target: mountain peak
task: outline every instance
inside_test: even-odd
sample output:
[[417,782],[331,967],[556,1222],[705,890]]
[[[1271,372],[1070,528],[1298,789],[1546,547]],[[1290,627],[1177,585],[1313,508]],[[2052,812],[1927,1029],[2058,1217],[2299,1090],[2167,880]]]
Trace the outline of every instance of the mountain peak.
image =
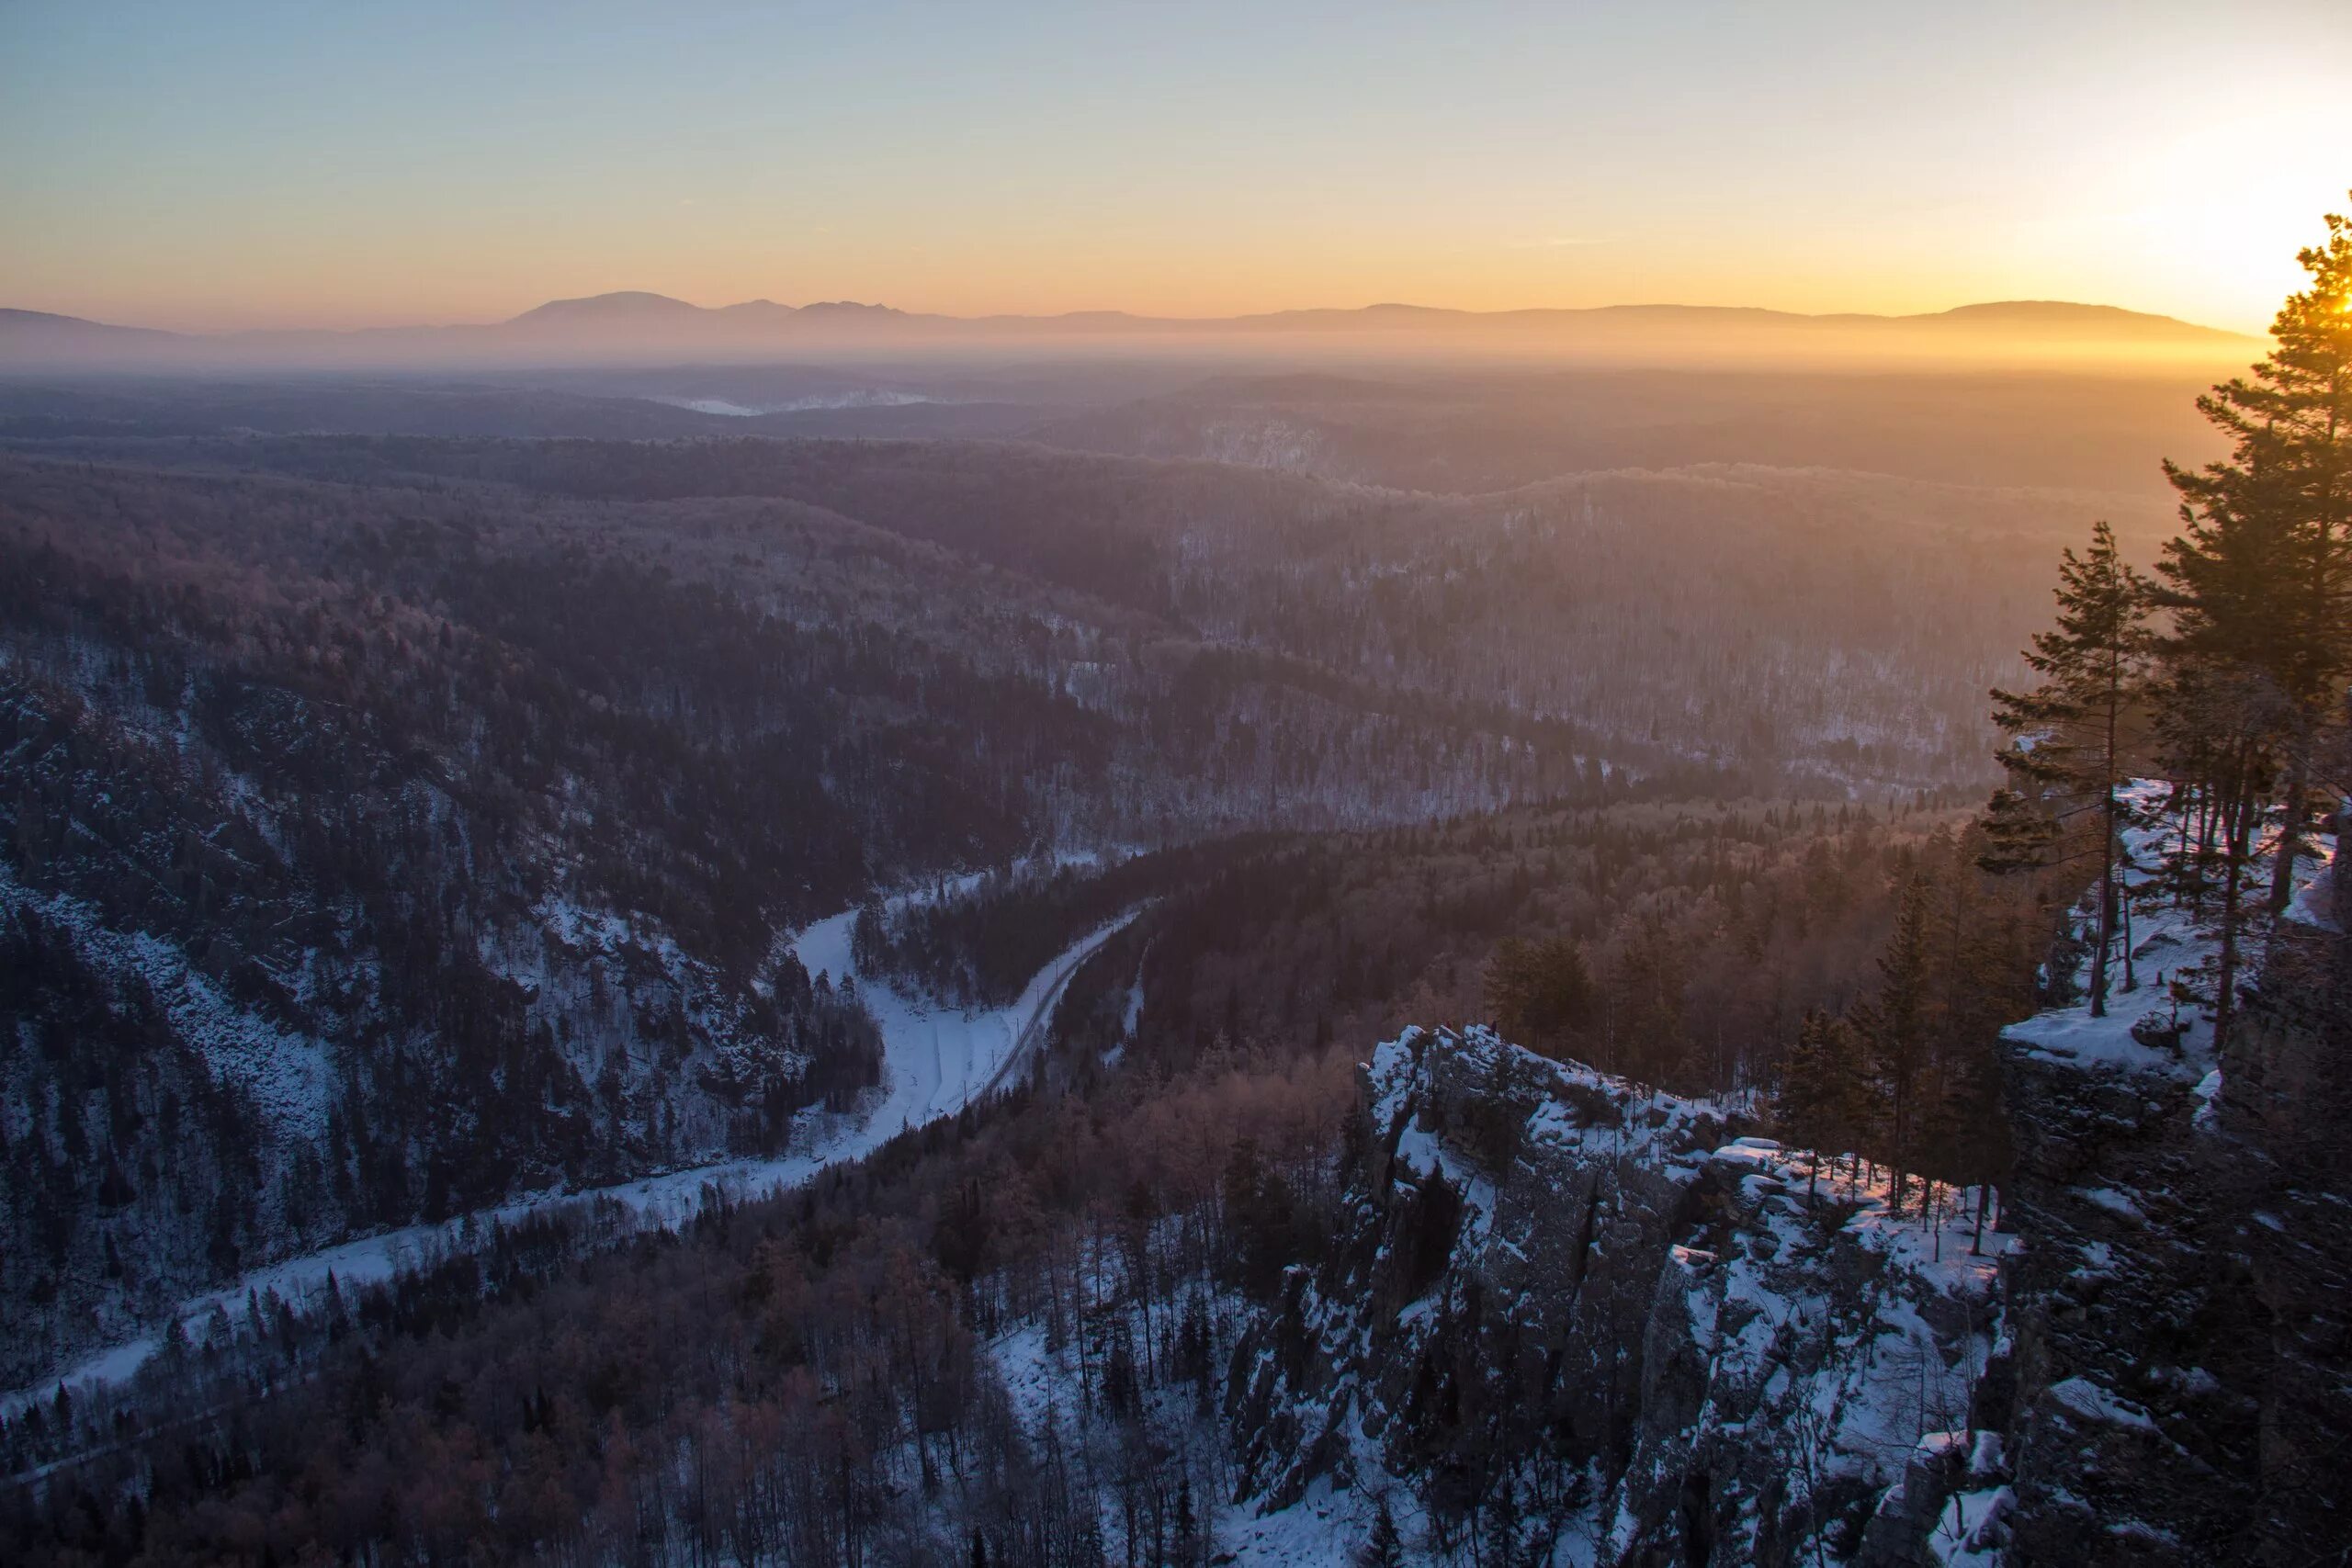
[[2021,299],[1976,303],[1897,319],[1914,323],[1990,329],[2017,329],[2064,336],[2127,336],[2150,339],[2231,339],[2242,335],[2166,316],[2109,305],[2050,299]]
[[846,300],[814,302],[800,308],[799,314],[809,317],[880,319],[904,317],[908,312],[886,305]]
[[507,325],[521,325],[537,322],[630,321],[681,320],[707,313],[702,309],[683,300],[648,291],[625,290],[571,299],[554,299],[510,319]]

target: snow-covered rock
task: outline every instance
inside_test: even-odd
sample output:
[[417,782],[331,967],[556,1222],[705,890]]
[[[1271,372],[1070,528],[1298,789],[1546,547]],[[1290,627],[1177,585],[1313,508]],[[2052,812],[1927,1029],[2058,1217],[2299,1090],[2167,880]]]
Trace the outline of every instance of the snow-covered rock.
[[[2215,1046],[2210,990],[2218,941],[2210,916],[2145,898],[2135,920],[2136,990],[2117,990],[2103,1019],[2077,1000],[2007,1030],[2002,1071],[2017,1152],[2007,1216],[2026,1243],[2004,1260],[2002,1293],[2011,1337],[1979,1391],[1979,1419],[2005,1431],[2011,1483],[1956,1492],[1931,1539],[1944,1562],[1988,1562],[1970,1540],[2006,1533],[2009,1561],[2180,1564],[2291,1560],[2346,1529],[2324,1506],[2335,1483],[2318,1457],[2352,1441],[2352,1393],[2344,1374],[2342,1314],[2352,1222],[2341,1128],[2352,1123],[2352,957],[2312,884],[2334,879],[2323,860],[2277,926],[2249,915],[2245,982],[2231,1038]],[[2125,838],[2135,862],[2154,863],[2156,830],[2134,828]],[[2178,1001],[2170,981],[2192,980]]]
[[[1978,1228],[1973,1207],[1944,1199],[1930,1216],[1892,1213],[1884,1183],[1746,1134],[1744,1104],[1682,1100],[1527,1052],[1477,1030],[1406,1032],[1366,1064],[1358,1168],[1335,1261],[1318,1273],[1295,1270],[1282,1303],[1237,1348],[1227,1405],[1245,1500],[1264,1512],[1283,1511],[1320,1484],[1412,1495],[1420,1548],[1437,1552],[1504,1529],[1583,1562],[1808,1562],[1815,1531],[1849,1560],[1881,1499],[1904,1483],[1923,1434],[1967,1427],[1973,1388],[1996,1343],[1995,1256],[2009,1239]],[[1920,1537],[1939,1518],[1965,1462],[1949,1484],[1917,1491]]]

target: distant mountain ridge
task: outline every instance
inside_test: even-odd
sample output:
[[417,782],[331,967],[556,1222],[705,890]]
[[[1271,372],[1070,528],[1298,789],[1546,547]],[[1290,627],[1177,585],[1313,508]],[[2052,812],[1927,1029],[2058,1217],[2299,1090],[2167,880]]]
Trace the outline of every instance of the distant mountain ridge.
[[1632,357],[1701,358],[1781,353],[1952,355],[2073,353],[2238,353],[2259,341],[2242,334],[2115,306],[2042,300],[1984,302],[1919,314],[1801,313],[1750,307],[1646,304],[1484,311],[1388,302],[1356,308],[1311,308],[1215,318],[1155,317],[1114,310],[958,317],[841,299],[792,306],[763,299],[710,308],[651,291],[628,290],[551,300],[500,322],[361,329],[181,333],[29,310],[0,310],[0,367],[457,363],[708,355],[748,358],[794,350],[1105,344],[1262,345],[1284,339],[1406,347],[1587,352]]
[[164,343],[181,341],[187,335],[160,330],[112,325],[69,315],[0,307],[0,351],[9,351],[52,342],[67,344],[87,341]]
[[[684,300],[647,291],[619,291],[587,297],[551,300],[510,319],[502,325],[509,327],[587,321],[665,321],[699,317],[710,313]],[[735,310],[748,310],[770,302],[757,301]],[[772,307],[788,311],[790,307]]]

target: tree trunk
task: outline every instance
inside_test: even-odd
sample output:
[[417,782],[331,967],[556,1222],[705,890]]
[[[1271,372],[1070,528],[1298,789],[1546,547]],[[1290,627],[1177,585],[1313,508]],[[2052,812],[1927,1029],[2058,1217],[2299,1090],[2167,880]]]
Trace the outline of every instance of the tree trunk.
[[2352,854],[2352,797],[2339,801],[2334,819],[2335,847],[2332,861],[2334,913],[2340,935],[2352,937],[2352,860],[2346,857]]
[[2102,1019],[2107,1013],[2109,960],[2115,921],[2114,852],[2117,831],[2117,805],[2111,778],[2106,787],[2099,818],[2102,836],[2096,939],[2092,958],[2090,984],[2090,1017]]
[[2238,807],[2238,819],[2225,829],[2227,833],[2217,990],[2214,1018],[2214,1048],[2217,1060],[2224,1054],[2233,1016],[2243,911],[2240,906],[2250,850],[2251,825],[2257,808],[2250,799]]
[[2306,747],[2299,742],[2292,750],[2282,810],[2282,822],[2267,903],[2267,914],[2274,922],[2283,916],[2293,895],[2293,870],[2302,850],[2302,828],[2307,808]]
[[2122,923],[2122,937],[2121,949],[2124,971],[2122,987],[2127,994],[2136,991],[2139,987],[2136,976],[2132,902],[2122,898],[2120,902]]

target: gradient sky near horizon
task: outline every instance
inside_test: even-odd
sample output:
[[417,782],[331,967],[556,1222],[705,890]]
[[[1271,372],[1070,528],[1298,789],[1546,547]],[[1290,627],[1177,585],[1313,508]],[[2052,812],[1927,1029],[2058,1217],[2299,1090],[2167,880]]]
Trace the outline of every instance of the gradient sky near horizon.
[[1395,300],[1478,309],[1660,301],[1902,312],[2015,297],[2102,301],[2256,332],[2301,275],[2291,258],[2352,185],[2352,5],[2343,0],[1944,6],[1451,4],[674,4],[145,5],[0,1],[0,304],[183,329],[496,320],[550,298],[643,288],[706,303],[850,298],[961,314],[1108,308],[1183,315]]

